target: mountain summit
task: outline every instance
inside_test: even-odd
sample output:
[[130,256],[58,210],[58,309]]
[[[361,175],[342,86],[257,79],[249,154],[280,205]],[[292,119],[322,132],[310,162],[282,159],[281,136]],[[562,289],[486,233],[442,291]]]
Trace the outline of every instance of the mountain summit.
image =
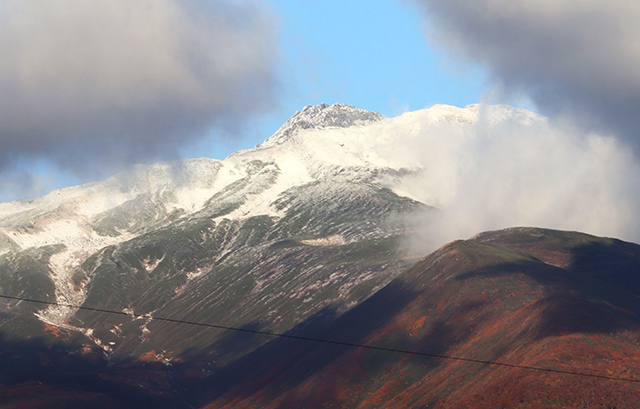
[[280,128],[266,141],[264,145],[269,146],[281,144],[291,136],[300,130],[309,129],[321,129],[330,127],[347,128],[353,126],[358,126],[367,125],[384,119],[384,116],[378,113],[357,108],[353,106],[339,103],[331,105],[322,103],[318,105],[307,105],[302,110],[297,112]]

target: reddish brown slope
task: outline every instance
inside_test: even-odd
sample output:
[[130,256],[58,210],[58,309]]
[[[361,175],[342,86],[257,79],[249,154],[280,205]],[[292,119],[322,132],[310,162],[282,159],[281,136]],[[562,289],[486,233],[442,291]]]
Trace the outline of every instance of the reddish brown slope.
[[[315,335],[322,338],[376,346],[546,369],[640,380],[640,246],[581,234],[537,229],[510,229],[480,235],[470,240],[449,244],[418,263],[389,286]],[[640,408],[640,383],[373,350],[280,340],[259,351],[243,363],[246,379],[209,404],[207,408],[256,407],[385,407],[484,408],[595,407]]]

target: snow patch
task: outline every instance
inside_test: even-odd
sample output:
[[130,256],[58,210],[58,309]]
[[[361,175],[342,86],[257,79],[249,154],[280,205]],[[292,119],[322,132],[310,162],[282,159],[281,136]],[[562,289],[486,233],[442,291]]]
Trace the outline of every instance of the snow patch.
[[149,273],[151,273],[159,264],[163,259],[164,261],[164,256],[161,258],[157,259],[153,261],[151,261],[151,257],[148,257],[142,260],[142,265],[145,270]]
[[174,192],[176,201],[169,206],[174,209],[182,209],[189,213],[196,212],[202,209],[205,203],[218,192],[233,183],[246,176],[246,172],[241,170],[231,161],[221,161],[216,163],[217,167],[216,173],[203,181],[198,181],[197,185],[196,183],[182,185],[176,188]]
[[70,317],[75,313],[77,309],[66,305],[81,305],[86,298],[86,293],[83,285],[75,285],[72,279],[75,272],[89,255],[103,247],[119,243],[130,238],[127,234],[114,237],[107,237],[99,235],[89,227],[87,221],[80,218],[45,221],[38,224],[36,232],[30,233],[14,230],[7,233],[15,243],[23,249],[56,244],[61,244],[65,246],[64,250],[52,255],[49,260],[50,276],[56,287],[56,302],[65,306],[51,305],[37,314],[40,319],[52,325],[63,326]]
[[338,235],[333,235],[331,236],[323,237],[323,238],[304,240],[300,240],[300,242],[307,245],[316,246],[337,246],[346,244],[346,242],[342,236]]
[[[261,152],[258,157],[267,161],[275,161],[278,171],[275,183],[263,191],[248,196],[242,205],[233,211],[223,216],[216,218],[216,222],[223,219],[242,219],[262,215],[279,218],[284,217],[284,210],[279,211],[273,207],[273,203],[280,197],[282,193],[291,188],[311,182],[313,179],[310,175],[305,162],[300,156],[288,149],[280,147],[276,147],[266,152]],[[238,155],[234,159],[238,160],[242,159],[247,160],[242,155]]]

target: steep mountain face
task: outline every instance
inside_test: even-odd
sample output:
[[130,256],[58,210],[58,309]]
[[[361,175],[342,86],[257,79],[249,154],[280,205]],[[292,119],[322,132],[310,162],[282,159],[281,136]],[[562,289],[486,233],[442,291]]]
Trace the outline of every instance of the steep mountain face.
[[[380,115],[338,104],[307,107],[296,115],[261,148],[238,153],[222,161],[198,159],[140,167],[102,182],[58,191],[34,201],[3,204],[1,209],[2,265],[6,272],[5,293],[60,303],[130,311],[139,316],[150,314],[185,316],[190,311],[202,311],[213,322],[247,325],[258,319],[282,331],[328,304],[353,305],[390,280],[401,265],[393,249],[405,226],[388,220],[390,215],[426,208],[423,204],[394,193],[381,180],[398,174],[395,168],[359,159],[356,154],[373,154],[380,148],[374,145],[367,150],[360,146],[344,153],[345,162],[326,161],[342,136],[330,132],[337,127],[350,127],[350,132],[357,132],[361,126],[383,119]],[[53,306],[43,310],[36,306],[39,321],[67,330],[83,332],[108,353],[117,352],[124,340],[137,334],[142,341],[124,349],[123,354],[152,349],[182,348],[174,344],[155,343],[147,348],[139,345],[153,336],[142,318],[135,332],[119,334],[124,322],[77,312],[72,308]],[[363,261],[357,254],[379,251],[373,262],[343,264],[344,259]],[[330,246],[331,256],[324,255]]]
[[[26,337],[41,323],[83,334],[109,354],[121,351],[123,355],[161,349],[178,356],[186,347],[171,342],[149,341],[155,337],[144,316],[166,314],[173,318],[183,318],[191,311],[200,311],[212,319],[223,318],[223,324],[267,326],[282,331],[323,308],[337,303],[342,308],[354,305],[391,280],[405,263],[398,259],[397,244],[406,231],[401,215],[428,209],[430,204],[418,202],[403,181],[420,176],[420,161],[394,149],[403,141],[418,138],[425,132],[438,131],[443,123],[449,128],[471,129],[478,117],[479,106],[460,108],[441,106],[391,119],[342,104],[304,107],[259,148],[237,153],[223,160],[197,159],[143,166],[100,182],[56,191],[41,199],[0,204],[0,265],[4,294],[88,307],[132,312],[137,325],[60,306],[47,307],[11,302],[6,306],[19,314],[4,322]],[[526,111],[499,106],[486,108],[497,122],[508,118],[526,124],[541,119]],[[123,325],[132,331],[120,332]]]
[[40,199],[0,204],[0,294],[60,304],[48,305],[0,298],[1,362],[8,368],[20,366],[24,372],[4,371],[0,383],[15,386],[14,401],[22,396],[59,396],[58,404],[80,398],[73,391],[84,390],[91,401],[107,396],[122,405],[149,401],[149,407],[189,407],[182,393],[198,380],[220,375],[271,340],[267,337],[175,322],[179,320],[262,331],[303,331],[307,323],[330,323],[387,285],[414,261],[400,248],[414,227],[404,222],[406,215],[437,210],[407,183],[423,176],[422,159],[398,149],[401,144],[447,128],[448,132],[473,132],[481,109],[495,124],[505,120],[523,127],[544,119],[530,112],[501,106],[456,108],[440,106],[390,119],[348,105],[322,105],[303,109],[262,145],[218,161],[204,158],[142,166],[100,182],[59,190]]
[[[240,382],[221,390],[219,378],[209,382],[208,408],[240,408],[244,407],[287,408],[319,407],[396,408],[416,407],[445,408],[640,407],[640,302],[640,245],[576,233],[527,228],[516,228],[481,234],[469,240],[450,243],[424,259],[367,300],[328,325],[309,333],[311,337],[383,349],[356,348],[339,345],[279,339],[253,353],[242,364],[247,374]],[[413,355],[390,350],[414,351],[428,355]],[[479,362],[443,358],[456,357]],[[491,365],[487,361],[506,365]]]

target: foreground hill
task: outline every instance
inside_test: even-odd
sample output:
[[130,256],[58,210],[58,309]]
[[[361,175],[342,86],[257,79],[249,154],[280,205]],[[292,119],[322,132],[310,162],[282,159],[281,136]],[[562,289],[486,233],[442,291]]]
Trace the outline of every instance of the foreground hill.
[[[363,345],[387,350],[360,348],[331,344],[280,339],[258,350],[242,363],[245,377],[227,391],[218,391],[207,408],[264,407],[268,408],[315,407],[399,408],[414,407],[447,408],[640,407],[640,246],[616,240],[599,238],[583,234],[530,228],[516,228],[480,234],[470,240],[453,242],[425,258],[373,296],[326,327],[310,330],[309,335],[321,339]],[[214,392],[221,382],[215,378],[208,387]],[[414,351],[425,355],[394,352],[390,350]],[[487,361],[507,364],[502,366],[468,360]],[[441,356],[462,358],[467,360],[446,359]]]

